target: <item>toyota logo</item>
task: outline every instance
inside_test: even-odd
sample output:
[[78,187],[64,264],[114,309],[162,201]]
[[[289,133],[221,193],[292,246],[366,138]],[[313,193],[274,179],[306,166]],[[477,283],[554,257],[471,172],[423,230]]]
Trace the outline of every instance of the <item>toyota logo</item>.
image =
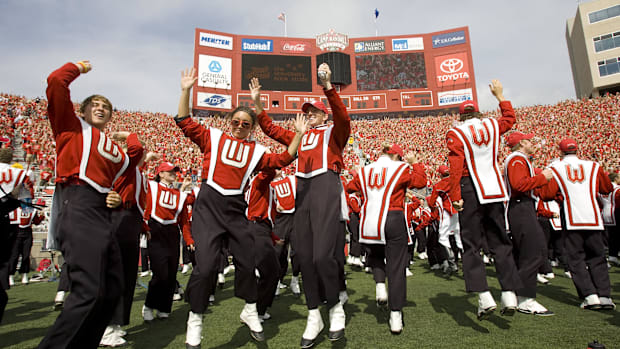
[[449,74],[455,73],[459,71],[463,68],[463,61],[457,58],[451,58],[445,60],[440,64],[440,68],[444,73]]

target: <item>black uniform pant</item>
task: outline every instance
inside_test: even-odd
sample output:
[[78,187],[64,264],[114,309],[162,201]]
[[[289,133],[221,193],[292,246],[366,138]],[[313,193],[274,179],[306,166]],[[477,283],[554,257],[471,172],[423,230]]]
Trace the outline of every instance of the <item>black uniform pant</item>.
[[290,213],[282,213],[277,216],[275,220],[274,233],[279,239],[283,241],[283,245],[276,245],[276,252],[280,265],[279,274],[279,280],[283,280],[288,270],[288,260],[290,243],[290,239],[294,225],[294,214]]
[[176,286],[176,275],[178,267],[179,256],[180,232],[177,224],[164,225],[151,218],[148,223],[151,231],[151,239],[149,242],[149,258],[153,275],[149,283],[145,302],[145,306],[157,310],[161,312],[170,313],[171,311],[173,300],[172,300]]
[[61,191],[62,199],[57,224],[57,239],[66,264],[63,273],[68,273],[71,292],[65,301],[64,308],[40,344],[38,348],[97,348],[106,327],[109,323],[123,290],[122,266],[119,246],[114,233],[111,217],[111,210],[106,207],[106,195],[98,192],[90,186],[73,185],[67,186],[57,185],[56,190]]
[[416,231],[414,235],[417,242],[416,252],[420,253],[424,252],[427,248],[427,242],[426,229],[421,229],[418,231]]
[[30,272],[30,257],[33,241],[32,228],[17,228],[17,235],[12,247],[9,269],[9,274],[12,275],[17,271],[17,264],[19,256],[21,255],[22,261],[19,270],[19,274],[26,274]]
[[512,253],[512,244],[506,233],[506,227],[503,203],[480,204],[471,177],[462,177],[460,182],[462,198],[464,202],[463,210],[459,214],[459,220],[461,231],[461,236],[464,249],[463,258],[463,268],[466,287],[466,292],[483,292],[489,290],[486,278],[486,270],[480,252],[482,245],[481,241],[486,237],[490,253],[494,255],[497,274],[502,290],[514,291],[523,287]]
[[141,262],[141,266],[142,272],[145,272],[150,270],[149,260],[148,255],[149,255],[149,251],[148,247],[146,248],[140,248]]
[[542,274],[552,273],[553,271],[550,262],[550,258],[551,248],[550,244],[551,240],[552,228],[548,218],[542,217],[538,217],[538,222],[543,232],[544,236],[544,247],[542,253],[542,258],[543,260],[538,272]]
[[258,280],[258,293],[257,310],[258,314],[263,315],[267,309],[272,305],[279,279],[279,274],[280,266],[271,237],[272,226],[270,222],[266,221],[257,222],[252,221],[248,223],[254,235],[255,245],[256,268],[258,269],[260,276]]
[[350,255],[357,258],[361,257],[362,248],[359,242],[359,214],[352,212],[349,217],[348,227],[350,235],[349,254]]
[[435,222],[427,227],[428,231],[428,236],[426,242],[427,252],[428,258],[428,262],[430,266],[443,263],[447,258],[445,249],[439,243],[439,238],[438,227]]
[[63,263],[62,267],[61,265],[61,270],[59,278],[59,282],[58,286],[57,291],[62,291],[66,292],[70,291],[70,282],[68,274],[70,274],[66,270],[66,263]]
[[124,209],[113,211],[112,217],[116,225],[116,235],[121,251],[121,259],[123,270],[123,278],[125,288],[112,319],[111,324],[128,325],[130,320],[130,313],[134,295],[137,276],[138,264],[139,238],[143,220],[142,216],[137,208],[133,207],[134,208]]
[[8,296],[5,290],[10,288],[8,279],[9,277],[9,263],[11,254],[11,250],[17,235],[16,225],[11,225],[7,213],[11,211],[7,209],[5,214],[4,209],[0,214],[0,289],[0,323],[1,323],[4,311],[8,302]]
[[203,182],[192,215],[192,232],[196,249],[195,253],[196,261],[189,280],[186,295],[191,311],[195,313],[204,313],[208,306],[208,297],[214,293],[217,277],[217,271],[221,256],[223,241],[228,240],[229,248],[234,258],[235,270],[235,296],[243,299],[248,303],[256,303],[258,298],[257,280],[254,271],[255,261],[254,236],[250,230],[245,213],[247,206],[242,195],[224,196]]
[[564,234],[566,261],[579,297],[584,298],[589,295],[594,294],[604,297],[610,297],[611,290],[607,264],[605,257],[605,249],[602,232],[597,230],[566,230]]
[[531,298],[536,298],[537,274],[543,262],[543,254],[546,249],[545,239],[544,234],[537,220],[534,199],[525,198],[514,199],[509,202],[508,212],[508,216],[513,245],[513,254],[520,278],[523,284],[522,288],[515,289],[515,293],[519,296]]
[[606,226],[607,231],[608,235],[608,240],[609,256],[618,257],[618,253],[620,250],[620,209],[616,209],[615,214],[616,226]]
[[386,274],[389,282],[388,293],[388,300],[389,306],[392,311],[401,311],[406,304],[406,280],[405,269],[408,263],[407,245],[408,241],[407,234],[407,229],[404,220],[404,215],[402,211],[389,211],[387,217],[385,227],[385,245],[366,245],[370,248],[369,261],[369,265],[373,270],[373,277],[376,283],[385,283]]
[[315,309],[322,303],[321,296],[323,294],[329,309],[337,303],[341,284],[340,269],[337,257],[338,235],[344,234],[344,223],[341,219],[341,197],[342,185],[338,174],[332,171],[308,179],[304,178],[297,178],[297,188],[295,222],[295,229],[291,239],[291,243],[301,268],[305,296],[308,309]]

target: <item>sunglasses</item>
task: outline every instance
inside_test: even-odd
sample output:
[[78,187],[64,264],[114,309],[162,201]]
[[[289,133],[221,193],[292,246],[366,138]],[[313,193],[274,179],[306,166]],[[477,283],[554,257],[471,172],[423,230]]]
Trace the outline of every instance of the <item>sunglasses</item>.
[[241,126],[244,129],[248,129],[251,127],[251,123],[247,121],[240,121],[236,119],[231,119],[231,123],[233,127],[237,127]]

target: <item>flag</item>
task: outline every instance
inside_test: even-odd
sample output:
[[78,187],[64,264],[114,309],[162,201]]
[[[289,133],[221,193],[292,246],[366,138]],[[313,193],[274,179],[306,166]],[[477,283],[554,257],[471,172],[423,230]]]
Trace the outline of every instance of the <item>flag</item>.
[[375,17],[375,21],[378,17],[379,15],[379,12],[377,8],[375,8],[374,13]]
[[282,12],[278,15],[277,19],[279,20],[286,21],[286,17],[284,12]]

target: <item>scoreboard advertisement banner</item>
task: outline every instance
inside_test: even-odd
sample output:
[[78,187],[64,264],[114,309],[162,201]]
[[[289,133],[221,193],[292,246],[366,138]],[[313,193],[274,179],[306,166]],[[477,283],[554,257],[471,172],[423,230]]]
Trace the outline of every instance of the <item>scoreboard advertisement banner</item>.
[[204,55],[200,55],[198,65],[198,86],[205,87],[230,89],[232,73],[231,66],[232,68],[232,61],[230,58]]
[[477,93],[469,27],[457,27],[431,33],[351,38],[332,29],[307,38],[240,35],[197,28],[194,33],[194,66],[198,71],[198,80],[192,96],[194,109],[207,111],[206,115],[231,110],[238,106],[253,106],[248,87],[251,78],[258,78],[262,87],[264,108],[276,119],[286,119],[299,112],[303,102],[316,99],[327,102],[317,74],[318,66],[325,61],[332,71],[332,83],[350,113],[363,117],[365,113],[371,118],[427,115],[454,111],[464,99],[477,99]]

